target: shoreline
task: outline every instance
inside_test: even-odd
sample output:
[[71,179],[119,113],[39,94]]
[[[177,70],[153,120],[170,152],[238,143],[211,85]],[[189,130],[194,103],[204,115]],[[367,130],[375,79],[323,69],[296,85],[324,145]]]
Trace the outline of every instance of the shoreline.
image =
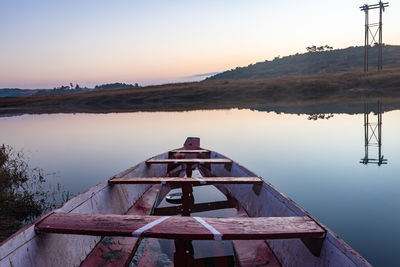
[[[315,109],[322,113],[329,113],[333,110],[346,110],[358,105],[363,105],[364,102],[373,103],[380,101],[387,104],[386,110],[400,109],[400,68],[392,68],[377,72],[351,72],[303,76],[296,76],[273,78],[258,80],[229,80],[207,81],[187,83],[169,84],[136,88],[101,90],[86,92],[78,92],[65,95],[56,95],[21,97],[8,97],[0,98],[0,114],[22,114],[65,113],[99,113],[149,111],[181,111],[219,109],[242,108],[262,110],[269,109],[306,111]],[[323,106],[327,106],[326,111]]]

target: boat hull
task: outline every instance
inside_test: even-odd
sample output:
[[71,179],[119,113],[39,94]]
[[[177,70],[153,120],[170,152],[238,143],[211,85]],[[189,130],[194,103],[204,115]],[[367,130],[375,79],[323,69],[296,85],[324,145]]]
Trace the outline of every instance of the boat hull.
[[[311,252],[300,239],[292,239],[266,240],[280,262],[284,266],[371,266],[368,262],[328,228],[324,226],[327,231],[319,256],[314,256]],[[313,217],[293,201],[279,191],[265,180],[258,194],[249,194],[249,191],[254,189],[251,185],[224,185],[224,187],[218,186],[221,190],[225,190],[237,199],[250,217],[271,217],[308,216]],[[222,166],[212,166],[212,173],[217,176],[258,176],[234,161],[230,170]],[[224,156],[215,152],[211,152],[211,158],[225,158]]]
[[[101,239],[101,237],[91,236],[56,234],[39,234],[34,231],[34,224],[23,229],[5,241],[0,246],[0,266],[79,266],[86,258]],[[368,262],[331,231],[324,226],[327,231],[326,237],[323,242],[320,256],[314,256],[300,239],[265,240],[283,266],[371,266]],[[146,184],[122,184],[111,185],[106,180],[70,200],[54,212],[92,214],[125,214],[128,210],[151,186]],[[228,185],[215,185],[219,190],[236,198],[250,217],[275,217],[298,216],[311,216],[295,203],[277,190],[269,182],[265,182],[260,186],[242,184]],[[162,177],[167,174],[167,165],[148,164],[144,162],[114,176],[118,178],[125,177]],[[257,175],[235,162],[228,164],[213,164],[209,166],[211,175],[225,177],[253,177]],[[217,159],[226,159],[226,157],[216,152],[210,151],[210,157]],[[169,153],[167,152],[154,157],[160,159],[168,159]],[[163,186],[159,193],[164,196],[169,190],[168,186]]]

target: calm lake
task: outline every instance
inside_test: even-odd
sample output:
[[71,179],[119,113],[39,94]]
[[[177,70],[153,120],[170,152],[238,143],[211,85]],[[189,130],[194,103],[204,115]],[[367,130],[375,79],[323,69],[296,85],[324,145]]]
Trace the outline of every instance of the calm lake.
[[[370,164],[366,165],[359,162],[364,156],[364,119],[362,113],[357,115],[337,114],[328,119],[309,120],[309,115],[283,114],[268,112],[232,109],[222,110],[179,112],[147,112],[108,114],[76,114],[30,115],[0,118],[0,144],[4,143],[24,152],[30,159],[30,165],[44,170],[49,183],[59,183],[72,193],[77,194],[113,175],[154,155],[182,146],[187,136],[197,136],[201,138],[201,146],[221,153],[240,163],[264,178],[331,229],[375,266],[398,266],[398,244],[400,240],[400,163],[400,110],[383,112],[382,139],[382,153],[387,161],[385,165]],[[369,147],[370,158],[378,158],[377,147]],[[378,117],[370,113],[370,121],[376,121]]]

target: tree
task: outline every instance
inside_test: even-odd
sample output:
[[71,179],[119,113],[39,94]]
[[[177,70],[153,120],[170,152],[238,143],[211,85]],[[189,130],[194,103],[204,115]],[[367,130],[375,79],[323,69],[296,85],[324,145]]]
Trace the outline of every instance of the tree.
[[316,47],[314,44],[313,46],[307,47],[306,48],[307,51],[310,52],[316,52],[329,51],[333,50],[333,47],[332,47],[328,45]]
[[121,83],[110,83],[112,84],[107,84],[97,85],[93,88],[98,89],[113,89],[130,88],[135,87],[135,86],[131,84]]
[[317,49],[315,45],[311,46],[306,48],[308,52],[316,52]]

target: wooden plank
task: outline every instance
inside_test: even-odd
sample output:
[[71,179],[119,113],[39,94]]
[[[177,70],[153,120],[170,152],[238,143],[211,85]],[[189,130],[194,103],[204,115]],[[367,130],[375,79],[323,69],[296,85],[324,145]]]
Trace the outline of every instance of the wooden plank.
[[172,185],[189,184],[193,185],[208,184],[262,184],[263,180],[258,177],[202,177],[198,178],[172,177],[124,177],[122,178],[113,178],[109,180],[109,184],[167,184]]
[[[199,221],[198,217],[164,216],[148,216],[116,215],[55,213],[35,225],[36,232],[49,233],[76,234],[108,236],[137,236],[155,238],[177,239],[200,240],[212,240],[214,239],[231,240],[274,239],[299,238],[323,238],[326,232],[314,221],[308,217],[266,217],[248,218],[244,217],[236,218],[199,218],[220,233],[215,235],[203,224]],[[146,228],[152,223],[158,223],[148,229]]]
[[212,164],[227,164],[232,163],[232,161],[228,159],[219,159],[221,158],[215,159],[197,159],[199,158],[193,159],[159,159],[155,158],[157,159],[150,159],[145,162],[148,164],[171,164],[169,163],[176,164],[207,164],[205,163]]
[[[81,264],[80,267],[109,266],[128,266],[133,255],[139,244],[139,238],[135,237],[118,237],[104,237],[96,246]],[[155,185],[150,188],[135,204],[127,213],[131,215],[148,215],[151,211],[158,193],[160,189],[160,185]]]
[[189,150],[183,149],[182,149],[177,149],[169,151],[172,153],[207,153],[211,151],[204,149]]
[[[190,207],[190,212],[193,213],[208,211],[217,210],[221,209],[232,208],[232,203],[229,201],[217,201],[213,202],[209,202],[194,204]],[[174,206],[157,208],[154,210],[154,214],[159,216],[164,215],[175,215],[182,214],[183,206],[184,205],[177,205],[179,206]]]
[[264,267],[280,267],[281,265],[276,257],[272,251],[264,240],[233,240],[233,245],[235,253],[235,256],[241,267],[251,267],[255,266]]

